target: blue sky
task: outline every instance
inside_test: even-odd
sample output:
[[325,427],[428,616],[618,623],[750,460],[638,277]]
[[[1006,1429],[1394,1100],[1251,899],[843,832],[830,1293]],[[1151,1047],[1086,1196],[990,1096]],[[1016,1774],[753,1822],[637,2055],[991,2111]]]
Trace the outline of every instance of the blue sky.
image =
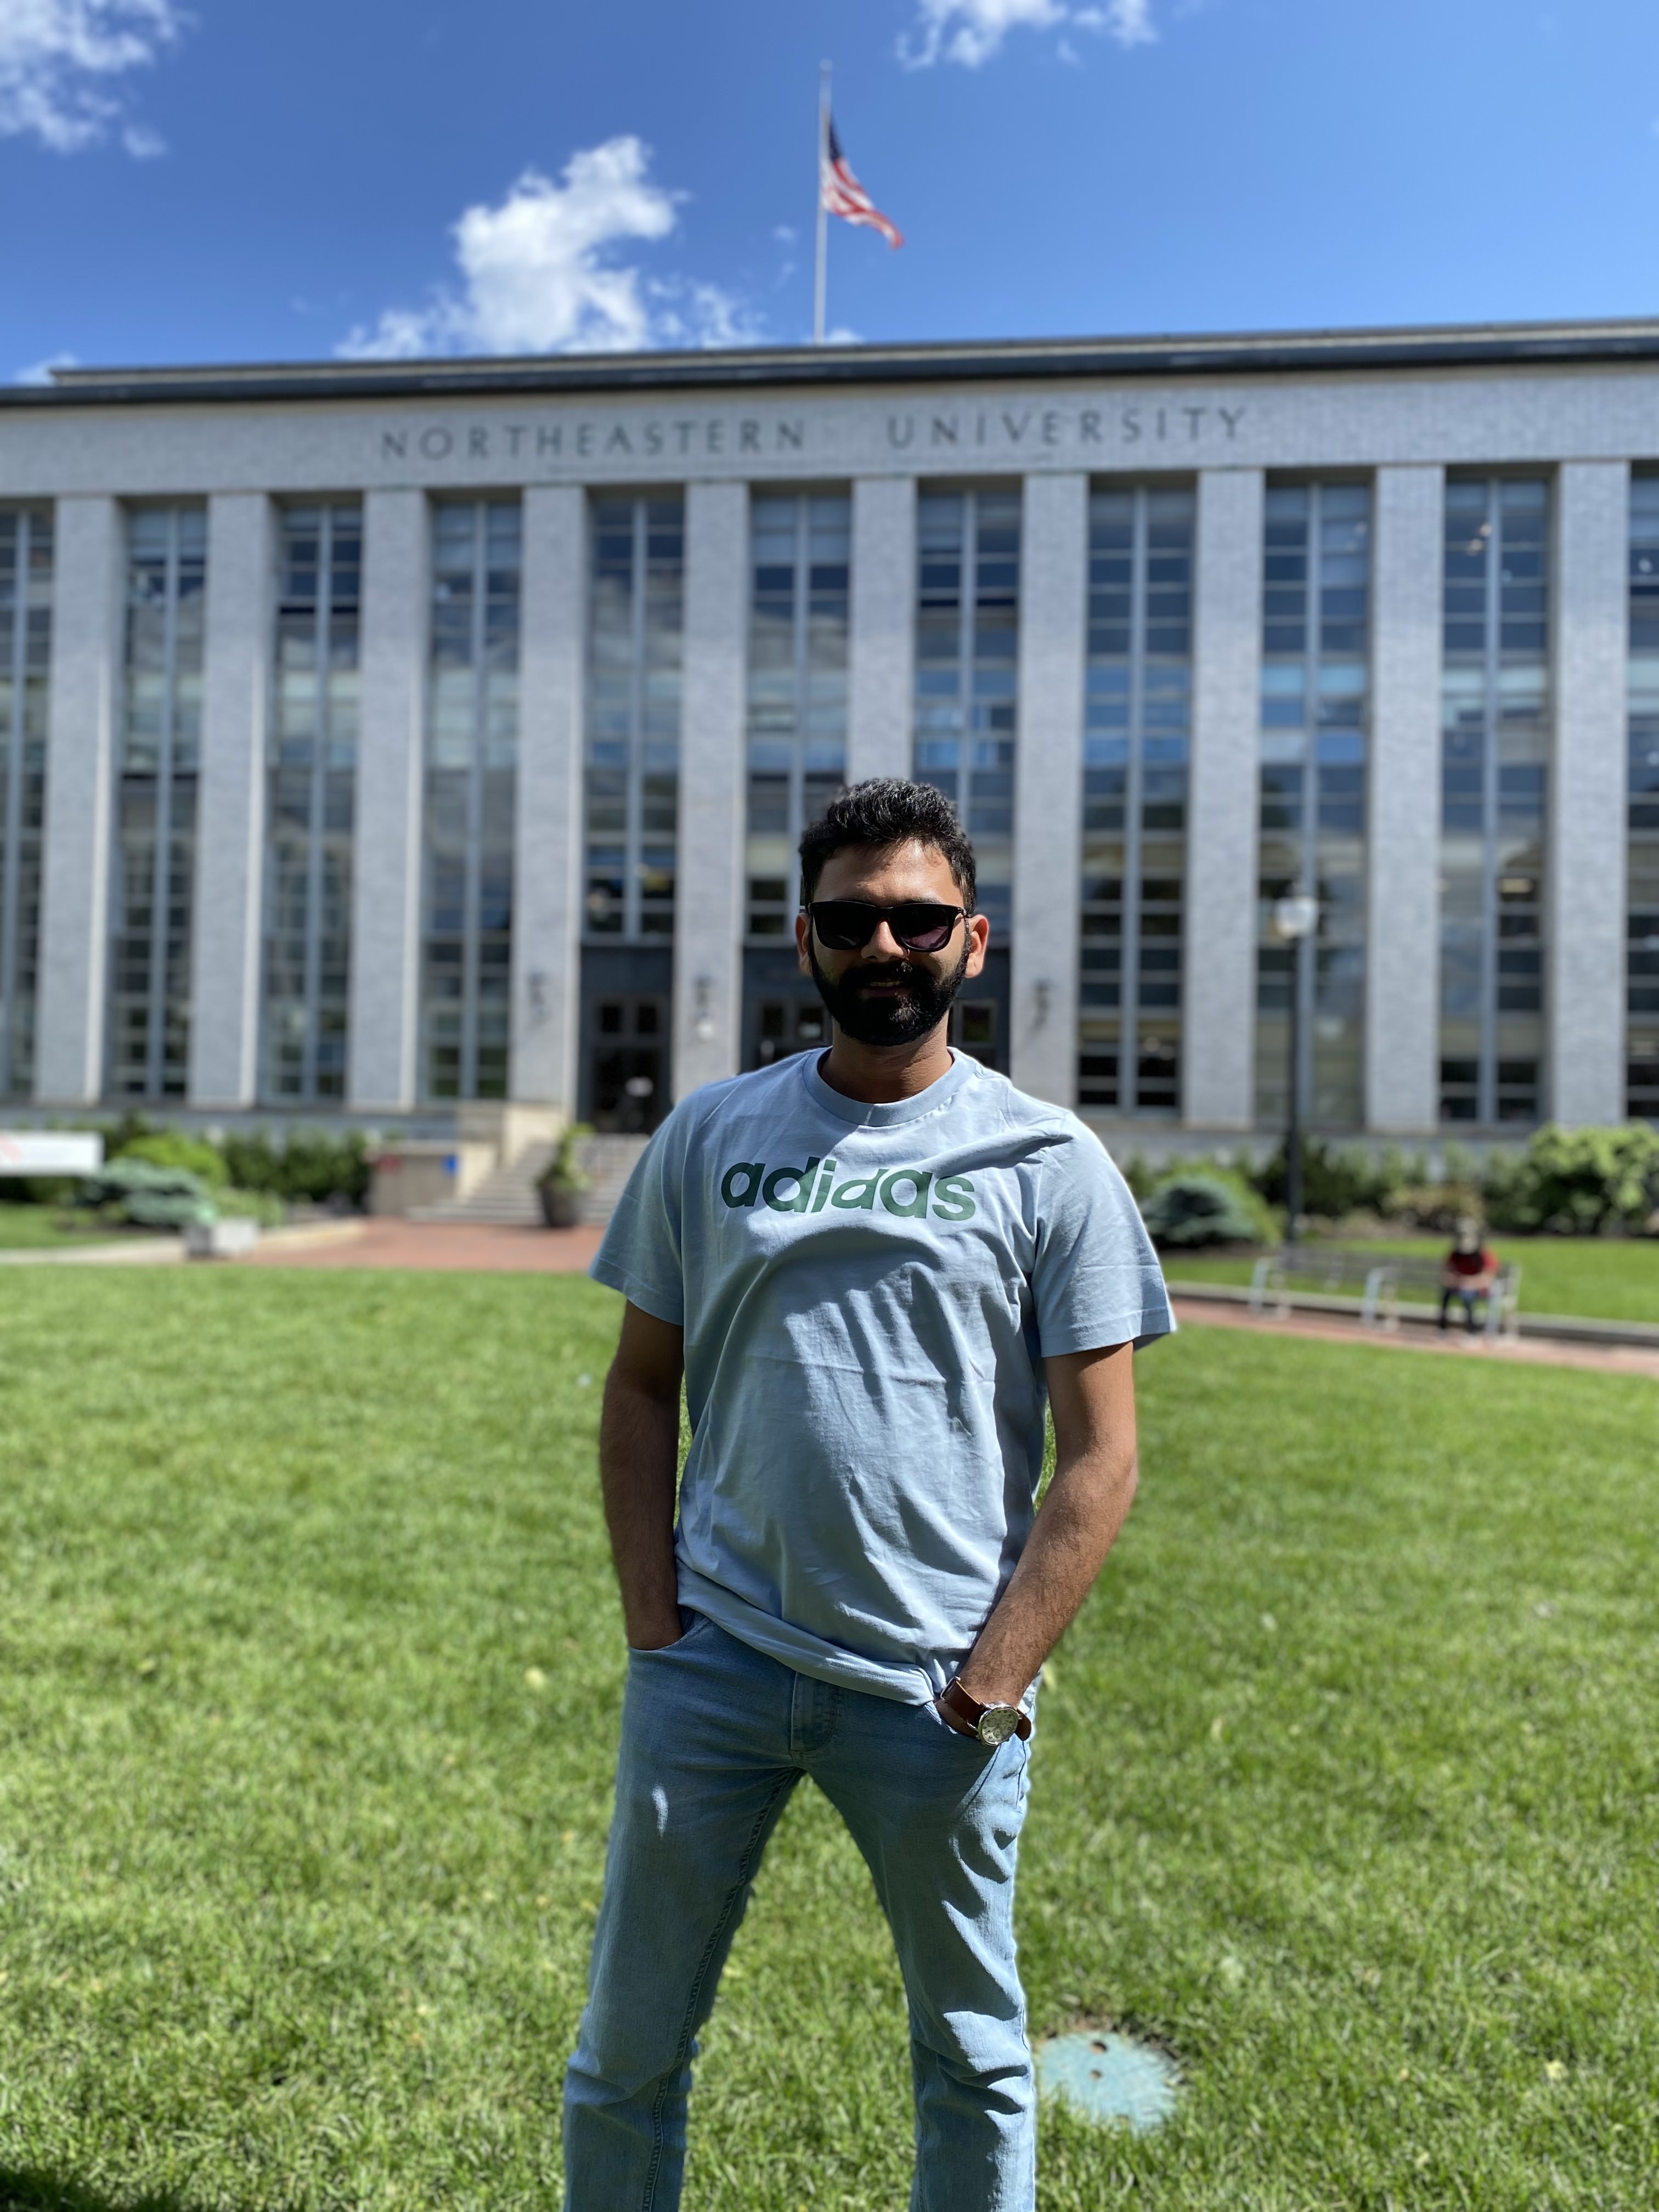
[[908,240],[894,253],[871,232],[832,224],[830,323],[865,340],[1181,331],[1659,313],[1659,9],[1650,0],[0,0],[0,169],[7,279],[0,296],[0,377],[65,356],[88,364],[803,339],[810,331],[815,67],[834,59],[836,112],[848,159]]

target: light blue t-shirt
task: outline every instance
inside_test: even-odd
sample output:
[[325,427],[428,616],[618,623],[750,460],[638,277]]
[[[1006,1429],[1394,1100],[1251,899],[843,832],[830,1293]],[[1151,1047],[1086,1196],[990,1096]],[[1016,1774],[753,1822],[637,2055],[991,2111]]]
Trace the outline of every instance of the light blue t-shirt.
[[683,1327],[691,1442],[676,1534],[680,1601],[795,1671],[903,1701],[927,1702],[953,1678],[1013,1569],[1031,1528],[1044,1449],[1043,1357],[1152,1339],[1174,1328],[1160,1269],[1128,1189],[1096,1137],[1071,1113],[1031,1098],[965,1055],[924,1093],[897,1103],[861,1104],[830,1089],[810,1053],[690,1094],[665,1121],[634,1171],[591,1272],[650,1315]]

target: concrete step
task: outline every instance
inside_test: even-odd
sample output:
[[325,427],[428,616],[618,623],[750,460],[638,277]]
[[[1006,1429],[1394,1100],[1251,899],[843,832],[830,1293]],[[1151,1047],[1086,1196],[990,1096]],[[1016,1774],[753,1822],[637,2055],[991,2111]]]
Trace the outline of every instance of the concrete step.
[[[415,1222],[526,1226],[539,1224],[542,1218],[537,1183],[552,1155],[554,1146],[545,1142],[526,1146],[513,1161],[495,1169],[464,1199],[414,1211],[408,1218]],[[584,1224],[602,1225],[607,1222],[647,1140],[644,1136],[597,1134],[583,1141],[578,1151],[578,1165],[592,1179],[581,1200],[580,1218]]]
[[602,1225],[608,1221],[636,1164],[649,1140],[643,1135],[598,1133],[584,1141],[578,1152],[578,1164],[592,1180],[582,1200],[581,1218],[584,1223]]
[[511,1161],[491,1170],[465,1198],[413,1211],[408,1218],[417,1222],[439,1224],[447,1223],[527,1226],[540,1224],[541,1215],[535,1184],[551,1155],[552,1145],[544,1142],[526,1146]]

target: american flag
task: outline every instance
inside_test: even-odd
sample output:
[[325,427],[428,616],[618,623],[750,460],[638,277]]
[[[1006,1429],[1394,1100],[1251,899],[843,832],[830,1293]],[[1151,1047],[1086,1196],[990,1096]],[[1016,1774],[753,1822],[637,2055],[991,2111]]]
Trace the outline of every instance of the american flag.
[[902,245],[902,236],[895,224],[875,207],[868,194],[851,170],[841,147],[832,118],[826,114],[821,168],[821,204],[827,211],[854,223],[874,228],[894,249]]

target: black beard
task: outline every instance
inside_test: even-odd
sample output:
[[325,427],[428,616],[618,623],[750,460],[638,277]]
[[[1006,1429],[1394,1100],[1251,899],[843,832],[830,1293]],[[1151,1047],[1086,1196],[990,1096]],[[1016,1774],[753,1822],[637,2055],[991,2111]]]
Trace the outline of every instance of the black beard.
[[[862,963],[847,971],[838,981],[832,981],[819,966],[815,948],[809,939],[807,950],[811,975],[821,998],[836,1025],[853,1041],[869,1047],[893,1047],[911,1043],[927,1034],[945,1017],[964,980],[968,953],[966,945],[954,969],[943,978],[908,964],[902,968]],[[902,979],[904,988],[872,999],[860,987],[875,975]]]

